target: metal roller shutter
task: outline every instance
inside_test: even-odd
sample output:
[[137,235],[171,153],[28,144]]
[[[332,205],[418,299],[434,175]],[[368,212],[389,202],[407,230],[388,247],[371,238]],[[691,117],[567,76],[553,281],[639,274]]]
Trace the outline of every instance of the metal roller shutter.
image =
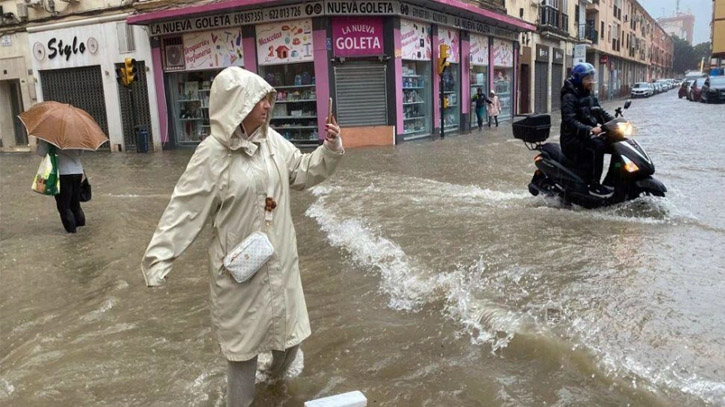
[[551,105],[552,111],[557,111],[561,109],[561,103],[560,92],[562,88],[563,84],[562,78],[563,72],[563,65],[559,64],[552,64],[552,100]]
[[543,113],[547,112],[548,78],[548,64],[544,62],[535,62],[535,112],[539,113]]
[[336,89],[337,119],[341,126],[366,126],[387,125],[386,65],[370,62],[351,62],[334,67]]
[[[56,101],[73,105],[86,111],[94,118],[106,135],[108,135],[108,128],[101,66],[87,66],[76,68],[40,71],[43,96],[44,101]],[[103,143],[102,149],[110,148],[109,143]]]
[[[135,116],[136,124],[145,126],[148,132],[149,148],[152,148],[153,143],[150,109],[145,65],[145,61],[137,61],[137,69],[136,80],[132,85],[133,97],[136,111]],[[131,107],[131,99],[127,88],[119,84],[119,93],[123,127],[125,151],[133,151],[136,147],[136,139],[132,124],[130,111]],[[120,68],[124,64],[116,64],[116,68]]]

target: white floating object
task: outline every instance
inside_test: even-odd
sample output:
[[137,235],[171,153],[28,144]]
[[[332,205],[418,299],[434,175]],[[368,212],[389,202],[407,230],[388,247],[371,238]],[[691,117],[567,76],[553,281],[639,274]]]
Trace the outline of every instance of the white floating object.
[[328,397],[318,399],[305,402],[304,407],[367,407],[367,398],[359,391],[350,392]]

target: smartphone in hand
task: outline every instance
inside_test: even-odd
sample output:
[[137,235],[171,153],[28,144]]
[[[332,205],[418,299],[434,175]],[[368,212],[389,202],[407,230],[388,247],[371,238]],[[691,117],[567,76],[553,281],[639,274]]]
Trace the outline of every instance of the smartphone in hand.
[[331,97],[329,98],[328,109],[327,120],[327,124],[331,124],[332,122],[333,103],[333,98]]

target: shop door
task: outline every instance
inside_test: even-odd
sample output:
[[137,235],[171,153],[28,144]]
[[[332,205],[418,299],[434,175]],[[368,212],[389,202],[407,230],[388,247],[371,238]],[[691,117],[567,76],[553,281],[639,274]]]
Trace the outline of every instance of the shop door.
[[19,118],[18,115],[24,111],[23,106],[20,84],[20,80],[9,81],[10,95],[11,113],[13,120],[15,142],[17,146],[27,146],[28,142],[26,130]]
[[[149,148],[152,148],[152,134],[149,101],[145,65],[144,61],[137,61],[137,69],[136,80],[130,88],[133,95],[133,105],[135,109],[135,124],[145,127],[148,133],[148,138]],[[129,89],[119,84],[119,94],[122,117],[124,141],[125,151],[133,151],[136,147],[136,140],[135,133],[133,128],[131,110],[132,107]],[[116,64],[116,68],[120,68],[124,64]]]
[[539,113],[543,113],[547,112],[548,80],[548,63],[542,62],[535,62],[535,112]]
[[559,64],[552,64],[552,85],[551,90],[552,96],[551,107],[552,111],[557,111],[561,109],[561,100],[560,96],[561,90],[563,86],[563,65]]
[[357,127],[387,125],[386,66],[380,63],[368,62],[348,62],[334,67],[336,90],[336,102],[337,121],[342,126]]
[[[84,110],[92,116],[106,135],[108,135],[108,128],[101,68],[100,66],[88,66],[85,67],[55,70],[40,71],[43,96],[44,101],[57,101],[63,103],[67,103]],[[104,143],[101,148],[110,149],[110,143]]]

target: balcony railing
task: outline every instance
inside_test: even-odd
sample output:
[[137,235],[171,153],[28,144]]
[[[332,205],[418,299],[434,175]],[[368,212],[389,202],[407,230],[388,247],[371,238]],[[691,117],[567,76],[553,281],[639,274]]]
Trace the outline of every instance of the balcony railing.
[[546,5],[541,7],[540,12],[540,25],[544,26],[548,26],[558,28],[560,28],[559,21],[559,11],[551,6]]
[[595,25],[593,20],[587,20],[587,24],[581,25],[579,27],[579,38],[586,40],[592,41],[593,44],[598,44],[599,38],[599,32],[594,29]]
[[541,31],[554,31],[561,35],[569,36],[569,18],[567,14],[560,14],[559,10],[549,5],[545,5],[540,7],[539,26]]

